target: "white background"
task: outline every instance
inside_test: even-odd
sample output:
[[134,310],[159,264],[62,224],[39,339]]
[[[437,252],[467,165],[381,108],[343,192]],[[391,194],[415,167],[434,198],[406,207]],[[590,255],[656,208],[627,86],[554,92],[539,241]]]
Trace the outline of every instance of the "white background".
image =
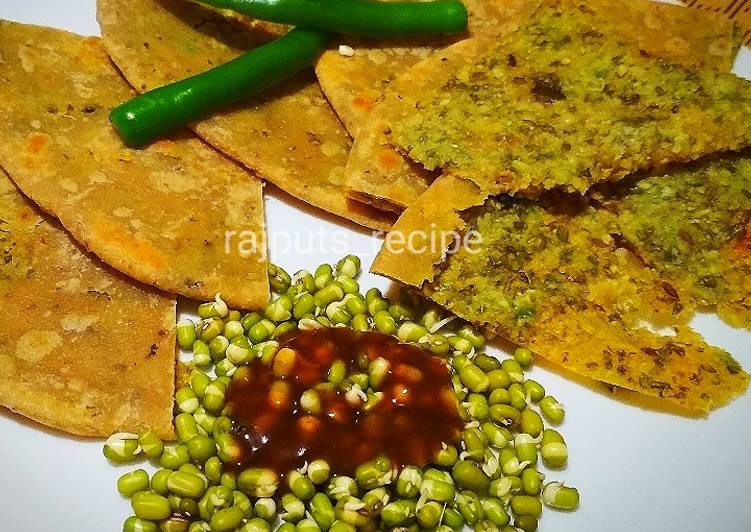
[[[577,485],[582,495],[581,509],[569,515],[546,510],[540,526],[541,532],[601,532],[605,531],[674,532],[720,532],[751,530],[751,395],[746,395],[705,419],[695,420],[641,410],[615,401],[542,369],[535,369],[532,375],[567,406],[567,419],[562,429],[570,447],[569,469],[550,476]],[[102,456],[100,442],[78,440],[48,431],[0,409],[0,532],[117,532],[130,512],[129,504],[116,493],[115,481],[127,468],[113,468]],[[366,232],[323,218],[269,186],[270,195],[266,198],[268,230],[308,238],[322,224],[327,234],[323,243],[329,249],[304,256],[290,252],[272,254],[272,259],[291,272],[304,267],[312,268],[320,262],[337,260],[342,253],[333,245],[344,237],[347,251],[362,255],[366,267],[376,252],[378,242]],[[0,0],[0,18],[59,27],[84,34],[99,34],[93,0]],[[725,327],[713,315],[697,318],[698,328],[711,342],[729,349],[747,369],[751,367],[750,334]],[[751,79],[751,52],[743,50],[735,71]],[[386,287],[387,282],[365,274],[360,285]]]

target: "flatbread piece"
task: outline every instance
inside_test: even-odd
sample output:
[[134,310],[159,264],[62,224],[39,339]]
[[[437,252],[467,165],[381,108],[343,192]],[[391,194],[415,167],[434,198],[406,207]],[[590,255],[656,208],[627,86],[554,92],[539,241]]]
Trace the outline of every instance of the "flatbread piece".
[[42,214],[14,186],[4,172],[0,172],[0,299],[5,314],[0,324],[0,405],[55,429],[81,436],[102,437],[121,431],[136,431],[150,426],[164,439],[173,439],[172,418],[175,358],[175,301],[148,288],[135,285],[81,249],[56,221]]
[[[290,194],[314,206],[364,226],[376,229],[387,229],[394,221],[394,216],[347,198],[343,188],[344,170],[351,145],[351,139],[326,100],[311,69],[253,99],[190,126],[201,138]],[[205,6],[180,0],[98,0],[97,15],[108,52],[131,84],[139,91],[151,89],[201,72],[231,59],[279,35],[281,28],[225,16]]]
[[428,169],[443,169],[474,181],[491,194],[504,193],[534,195],[557,187],[569,192],[585,193],[596,182],[617,180],[636,171],[673,162],[690,161],[718,151],[739,149],[751,144],[751,83],[731,74],[719,74],[708,69],[691,70],[642,53],[625,39],[620,39],[614,27],[586,3],[575,0],[547,0],[526,25],[497,45],[492,45],[458,71],[448,81],[421,100],[413,113],[391,125],[390,139],[398,149]]
[[[185,131],[172,140],[160,141],[143,150],[127,149],[108,122],[109,109],[135,95],[112,65],[98,38],[85,38],[59,30],[6,22],[0,22],[0,162],[20,188],[46,211],[55,215],[76,239],[110,265],[140,281],[170,292],[198,299],[211,299],[220,290],[227,301],[240,308],[261,308],[268,300],[262,193],[260,181]],[[240,251],[240,236],[246,244]]]
[[[748,376],[727,352],[709,345],[687,325],[697,310],[714,310],[729,323],[748,328],[751,297],[748,220],[751,215],[751,159],[742,154],[702,162],[661,175],[642,177],[614,188],[600,187],[589,197],[548,193],[537,202],[505,196],[488,201],[476,183],[444,174],[401,217],[374,263],[373,271],[423,289],[432,300],[464,318],[536,351],[540,356],[565,370],[664,401],[688,413],[706,413],[746,390]],[[453,231],[463,244],[456,253],[446,254],[446,248],[434,247],[418,253],[404,246],[414,234],[438,235]]]
[[[361,127],[367,122],[370,112],[380,99],[389,84],[415,64],[447,46],[470,36],[483,35],[501,35],[510,23],[514,30],[521,13],[530,14],[540,0],[464,0],[469,14],[468,32],[458,36],[427,36],[409,39],[377,40],[342,36],[335,43],[335,49],[325,52],[315,66],[317,76],[323,90],[334,109],[353,137],[358,138]],[[344,46],[352,49],[353,55],[339,53],[338,46]]]
[[[459,65],[479,56],[493,44],[480,41],[473,45],[467,42],[457,44],[417,65],[393,82],[386,94],[357,138],[347,166],[346,179],[349,194],[357,199],[399,212],[414,201],[435,178],[436,174],[425,170],[418,164],[408,161],[395,148],[387,136],[392,124],[412,115],[415,108],[421,104],[426,94],[446,84],[452,70],[457,71]],[[637,45],[643,53],[668,59],[691,68],[700,68],[729,73],[738,47],[738,34],[734,24],[713,14],[644,0],[635,2],[591,2],[587,4],[619,37]]]
[[751,328],[751,183],[751,157],[746,154],[675,169],[667,174],[640,179],[600,198],[604,210],[612,215],[612,232],[621,236],[641,259],[658,271],[697,306],[714,310],[731,325]]

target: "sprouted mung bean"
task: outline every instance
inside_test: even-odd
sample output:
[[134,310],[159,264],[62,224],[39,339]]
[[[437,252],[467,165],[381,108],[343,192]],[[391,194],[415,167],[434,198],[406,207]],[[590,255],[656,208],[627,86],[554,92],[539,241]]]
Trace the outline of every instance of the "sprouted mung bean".
[[[183,320],[177,324],[177,345],[193,354],[192,370],[184,386],[177,389],[175,419],[178,441],[165,445],[151,429],[138,434],[114,434],[104,445],[104,455],[113,463],[132,462],[144,457],[161,466],[150,478],[143,468],[123,474],[116,485],[122,495],[131,499],[134,514],[124,522],[123,532],[199,531],[283,532],[324,530],[346,532],[362,529],[457,530],[468,524],[477,531],[535,531],[544,506],[568,512],[579,507],[579,491],[558,482],[544,483],[545,475],[537,469],[538,453],[546,467],[563,468],[569,452],[559,431],[544,427],[546,421],[558,426],[564,419],[564,409],[539,383],[525,378],[523,370],[533,364],[533,354],[522,346],[502,362],[484,353],[485,339],[477,330],[433,306],[416,305],[414,299],[393,302],[373,287],[362,295],[357,280],[361,259],[350,254],[335,265],[319,265],[313,273],[303,270],[292,276],[276,265],[269,265],[269,279],[274,295],[265,311],[243,314],[228,308],[220,296],[198,307],[199,323]],[[384,454],[360,464],[349,476],[333,469],[328,461],[317,458],[281,475],[271,469],[252,467],[237,471],[231,467],[241,451],[228,416],[227,393],[235,379],[247,378],[250,362],[260,360],[281,380],[268,396],[287,401],[284,379],[295,373],[294,357],[280,345],[279,339],[297,330],[309,330],[329,326],[393,335],[445,360],[456,405],[465,427],[456,438],[433,450],[430,463],[410,464],[398,469]],[[328,388],[346,390],[346,397],[367,412],[368,403],[376,404],[383,395],[381,387],[387,375],[395,369],[384,358],[374,358],[353,369],[340,360],[332,362],[320,384],[304,391],[299,399],[308,419],[320,415],[322,391]]]

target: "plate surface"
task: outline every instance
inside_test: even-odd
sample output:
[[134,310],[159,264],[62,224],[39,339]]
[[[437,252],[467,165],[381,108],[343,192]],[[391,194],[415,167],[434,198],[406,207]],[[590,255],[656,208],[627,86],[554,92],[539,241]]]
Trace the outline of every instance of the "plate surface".
[[[749,460],[751,392],[711,415],[708,419],[692,420],[626,406],[538,367],[531,374],[567,407],[567,419],[561,430],[569,443],[570,457],[568,469],[550,474],[547,479],[561,479],[578,487],[582,496],[582,507],[572,515],[546,511],[540,525],[540,532],[606,532],[728,532],[747,529],[751,516],[751,464]],[[128,503],[117,494],[114,481],[130,467],[113,468],[101,455],[101,442],[77,440],[53,433],[0,409],[0,530],[10,532],[117,532],[130,512]],[[366,268],[380,247],[380,239],[366,231],[342,225],[323,217],[269,186],[266,203],[272,260],[292,272],[324,262],[334,262],[347,252],[360,255]],[[16,21],[53,26],[85,34],[99,34],[93,0],[0,0],[0,17]],[[751,333],[728,328],[713,315],[701,315],[695,324],[711,343],[727,348],[747,369],[751,367]],[[751,51],[742,49],[735,72],[751,80]],[[361,278],[361,286],[387,288],[387,281],[367,274]]]

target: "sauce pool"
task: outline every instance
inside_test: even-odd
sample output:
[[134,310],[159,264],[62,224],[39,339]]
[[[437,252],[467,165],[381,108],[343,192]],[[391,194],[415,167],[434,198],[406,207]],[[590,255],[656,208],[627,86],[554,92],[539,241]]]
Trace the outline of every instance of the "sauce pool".
[[[284,338],[280,348],[293,350],[293,364],[286,376],[274,370],[276,364],[266,365],[258,359],[252,361],[246,376],[234,380],[226,394],[233,426],[232,430],[242,449],[239,460],[229,466],[239,469],[250,467],[269,468],[282,475],[316,459],[326,459],[334,474],[353,475],[356,467],[382,453],[399,469],[410,464],[421,466],[429,462],[442,445],[453,442],[463,426],[457,407],[448,369],[443,361],[417,346],[400,343],[395,337],[373,332],[360,332],[347,328],[322,328],[292,333]],[[366,409],[365,404],[336,387],[322,387],[320,393],[321,413],[310,414],[301,407],[300,398],[304,392],[326,381],[330,366],[338,359],[346,364],[347,374],[368,373],[363,364],[380,358],[386,360],[389,368],[379,388],[383,395],[375,405]],[[364,398],[364,393],[354,393]]]

